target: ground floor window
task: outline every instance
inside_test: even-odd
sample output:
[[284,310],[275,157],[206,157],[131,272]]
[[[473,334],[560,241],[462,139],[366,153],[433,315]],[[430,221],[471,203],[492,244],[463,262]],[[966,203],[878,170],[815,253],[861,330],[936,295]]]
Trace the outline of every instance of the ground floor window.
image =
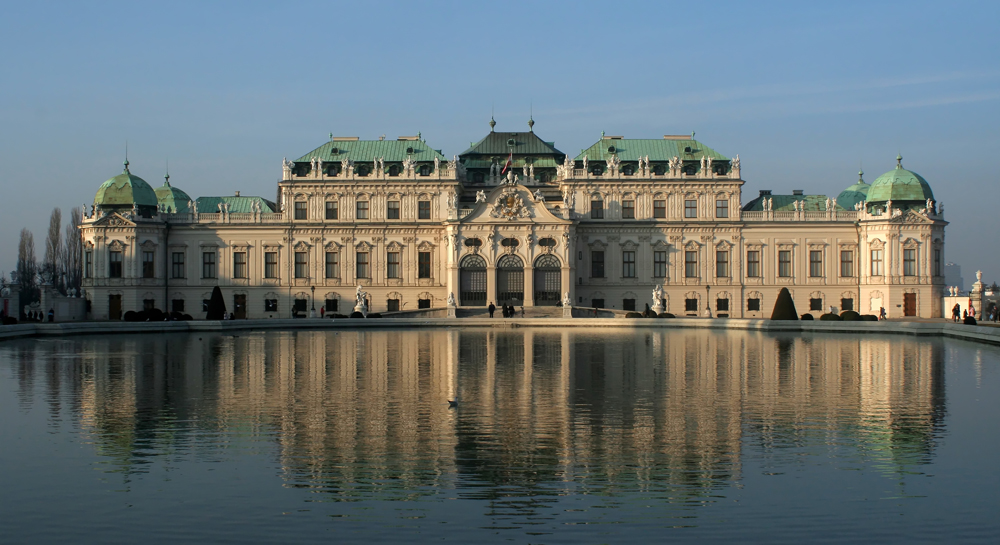
[[308,303],[306,299],[295,299],[293,305],[293,317],[304,317],[306,313]]
[[180,312],[180,313],[184,312],[184,299],[175,299],[171,301],[171,311],[174,312]]
[[623,299],[623,310],[630,311],[635,311],[635,299]]
[[841,311],[853,311],[854,309],[853,298],[841,298]]
[[749,298],[747,301],[747,311],[760,311],[761,304],[759,298]]
[[721,299],[717,299],[717,311],[724,312],[729,312],[729,298],[723,299],[719,298]]
[[202,311],[204,312],[208,312],[209,304],[210,300],[208,299],[203,299],[202,302]]
[[277,312],[278,308],[278,304],[277,299],[265,299],[264,304],[264,308],[265,312]]
[[597,308],[604,308],[604,299],[592,299],[592,307]]
[[326,313],[333,313],[339,311],[339,299],[326,299],[324,304],[324,308]]
[[697,312],[698,308],[698,300],[693,298],[685,299],[685,312]]
[[429,299],[418,299],[418,309],[427,309],[431,308],[431,300]]
[[387,299],[387,311],[394,312],[400,310],[400,299]]
[[823,310],[822,298],[810,298],[810,311],[819,311]]
[[145,311],[151,310],[155,308],[155,300],[151,299],[144,299],[143,302],[143,310],[147,310]]

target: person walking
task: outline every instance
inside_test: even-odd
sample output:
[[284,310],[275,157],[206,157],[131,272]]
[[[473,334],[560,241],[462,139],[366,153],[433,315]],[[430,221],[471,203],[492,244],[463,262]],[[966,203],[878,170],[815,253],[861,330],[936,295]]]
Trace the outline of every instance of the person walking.
[[953,318],[953,322],[958,322],[960,318],[961,309],[959,303],[956,303],[953,308],[952,310]]
[[494,315],[496,308],[493,302],[491,300],[488,307],[489,317],[493,319]]
[[884,307],[880,307],[880,309],[879,320],[882,321],[886,320],[886,312]]
[[524,318],[525,316],[525,310],[523,304],[521,307],[520,313],[521,311],[521,318]]

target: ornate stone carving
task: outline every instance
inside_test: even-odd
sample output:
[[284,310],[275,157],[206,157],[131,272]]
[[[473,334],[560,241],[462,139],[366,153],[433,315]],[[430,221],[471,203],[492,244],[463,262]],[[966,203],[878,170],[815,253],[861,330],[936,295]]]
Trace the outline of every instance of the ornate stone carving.
[[530,213],[524,205],[523,200],[515,187],[507,186],[503,190],[490,213],[491,217],[511,220],[531,217]]

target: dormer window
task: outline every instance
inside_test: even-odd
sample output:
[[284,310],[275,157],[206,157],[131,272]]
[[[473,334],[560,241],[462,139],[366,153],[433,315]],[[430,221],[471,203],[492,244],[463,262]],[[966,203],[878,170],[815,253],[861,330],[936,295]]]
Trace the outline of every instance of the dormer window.
[[412,147],[407,147],[406,152],[408,154],[413,154],[414,152],[414,148]]
[[394,177],[395,177],[399,176],[400,172],[400,167],[397,165],[391,165],[388,170],[389,170],[389,176]]
[[601,176],[603,173],[602,167],[598,165],[596,165],[592,167],[591,171],[592,175],[597,176]]
[[420,176],[429,176],[431,173],[431,167],[428,165],[421,165],[419,169],[419,172]]
[[686,153],[690,153],[692,152],[692,148],[690,146],[686,146],[684,149],[685,154]]
[[665,171],[665,169],[663,165],[656,165],[653,169],[653,173],[656,175],[664,175]]
[[334,146],[331,150],[331,155],[338,155],[340,151],[339,148],[335,147]]
[[476,183],[484,183],[485,175],[481,172],[475,172],[473,176],[473,182]]
[[633,175],[633,168],[631,165],[627,165],[622,168],[623,175],[629,176]]
[[358,166],[357,171],[356,171],[359,176],[368,176],[371,171],[371,168],[367,165],[362,165]]

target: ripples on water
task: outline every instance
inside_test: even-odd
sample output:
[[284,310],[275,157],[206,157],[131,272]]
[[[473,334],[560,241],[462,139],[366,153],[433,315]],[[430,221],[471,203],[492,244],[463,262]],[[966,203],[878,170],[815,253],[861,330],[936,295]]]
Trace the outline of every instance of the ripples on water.
[[[0,532],[27,540],[71,541],[81,533],[97,540],[133,542],[139,533],[150,540],[289,541],[513,540],[519,542],[604,542],[718,539],[760,541],[993,539],[999,526],[987,514],[996,506],[997,469],[976,470],[970,444],[947,445],[946,365],[953,365],[960,395],[984,396],[983,364],[992,377],[996,348],[900,337],[800,337],[700,331],[666,332],[453,329],[130,336],[18,341],[0,344],[0,400],[4,411],[3,502],[13,507],[0,517]],[[997,445],[995,411],[981,428],[960,427],[984,445]],[[977,504],[958,510],[950,500],[982,496]]]

